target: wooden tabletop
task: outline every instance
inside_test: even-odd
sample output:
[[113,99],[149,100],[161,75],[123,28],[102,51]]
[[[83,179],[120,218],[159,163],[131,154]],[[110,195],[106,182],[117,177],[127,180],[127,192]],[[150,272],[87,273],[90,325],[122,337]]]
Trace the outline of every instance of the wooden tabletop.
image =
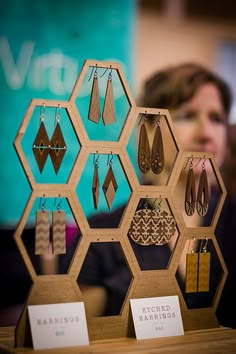
[[42,353],[48,353],[85,354],[91,353],[110,354],[135,354],[139,353],[150,354],[158,353],[167,354],[180,354],[184,353],[199,354],[221,354],[232,353],[236,354],[236,330],[224,328],[220,328],[208,330],[191,331],[187,332],[182,336],[143,340],[137,340],[134,338],[125,338],[109,340],[103,340],[91,342],[88,346],[60,348],[62,349],[39,350],[35,351],[31,348],[14,348],[14,327],[2,327],[0,330],[0,354],[13,353],[21,354]]

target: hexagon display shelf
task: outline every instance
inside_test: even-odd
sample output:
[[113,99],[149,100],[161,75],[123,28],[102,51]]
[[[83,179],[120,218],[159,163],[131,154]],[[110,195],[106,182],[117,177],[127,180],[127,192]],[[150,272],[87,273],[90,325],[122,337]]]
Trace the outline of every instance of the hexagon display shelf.
[[[211,154],[182,151],[175,135],[172,120],[168,110],[143,107],[137,107],[130,91],[120,64],[109,62],[86,60],[68,101],[32,99],[13,144],[31,187],[31,193],[14,235],[15,240],[33,283],[31,289],[15,331],[15,342],[17,347],[26,347],[32,345],[27,309],[27,305],[84,301],[77,279],[91,242],[118,242],[131,274],[132,279],[121,310],[117,316],[95,317],[86,312],[89,336],[90,340],[96,340],[120,337],[134,336],[129,300],[135,298],[178,295],[180,304],[185,331],[206,328],[218,327],[215,312],[227,275],[227,270],[214,234],[215,227],[226,195],[226,191],[219,172]],[[35,270],[22,238],[22,234],[35,201],[43,196],[47,198],[62,198],[66,200],[82,236],[75,250],[66,274],[38,275]],[[67,180],[52,179],[48,182],[34,173],[31,160],[28,155],[32,154],[32,146],[27,154],[25,153],[24,134],[31,134],[31,119],[36,108],[42,107],[64,110],[67,123],[74,135],[74,146],[77,150],[70,162],[71,166],[67,171]],[[84,170],[92,156],[107,156],[116,158],[123,173],[125,182],[129,189],[123,214],[118,226],[114,228],[91,228],[84,211],[84,197],[78,197],[77,188]],[[165,269],[142,270],[136,258],[127,235],[139,202],[142,199],[163,199],[175,222],[177,234],[170,259]],[[191,309],[187,306],[184,295],[176,279],[176,275],[184,249],[193,238],[199,241],[207,238],[212,244],[222,271],[209,307]],[[206,160],[212,170],[220,192],[219,200],[210,225],[203,227],[189,227],[186,223],[179,206],[179,197],[175,194],[180,175],[189,159],[196,161]],[[154,184],[144,184],[140,178],[136,168],[138,164],[128,153],[128,147],[132,145],[131,136],[135,129],[139,129],[142,118],[147,115],[157,117],[162,132],[165,152],[165,161],[170,161],[166,180],[162,178]],[[91,129],[95,122],[87,122],[88,103],[93,79],[91,74],[96,72],[98,80],[104,79],[106,72],[112,74],[115,106],[117,115],[115,123],[104,121],[100,133]],[[111,204],[116,197],[114,190],[109,190],[107,198]],[[40,153],[44,154],[42,141],[38,141]],[[117,100],[121,100],[121,106],[118,111],[116,104]],[[66,156],[71,147],[67,139]],[[91,183],[87,188],[92,191]],[[80,99],[85,101],[80,104]]]

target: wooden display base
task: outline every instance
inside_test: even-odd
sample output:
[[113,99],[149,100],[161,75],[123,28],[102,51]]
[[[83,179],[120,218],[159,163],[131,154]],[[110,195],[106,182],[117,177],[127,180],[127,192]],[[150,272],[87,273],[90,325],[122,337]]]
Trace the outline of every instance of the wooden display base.
[[[182,352],[194,354],[202,353],[207,354],[225,353],[223,354],[231,353],[235,354],[236,350],[236,329],[219,328],[217,329],[212,329],[186,332],[183,336],[143,340],[137,340],[133,338],[127,338],[108,340],[93,341],[87,346],[50,349],[50,353],[58,353],[77,354],[82,353],[87,354],[91,353],[110,354],[111,352],[115,354],[147,353],[178,354]],[[0,353],[15,353],[19,354],[28,353],[26,354],[36,353],[32,348],[14,348],[14,327],[0,328]],[[37,350],[38,354],[48,352],[48,350]]]

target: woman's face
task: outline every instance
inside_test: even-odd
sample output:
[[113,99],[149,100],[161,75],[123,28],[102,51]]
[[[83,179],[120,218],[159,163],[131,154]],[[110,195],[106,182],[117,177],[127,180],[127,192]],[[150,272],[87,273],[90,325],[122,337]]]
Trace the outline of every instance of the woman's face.
[[225,155],[227,128],[226,115],[223,108],[218,90],[212,83],[207,83],[200,87],[190,101],[186,102],[177,109],[170,112],[175,125],[175,132],[182,149],[188,151],[205,152],[209,153],[210,152],[214,154],[215,160],[219,167],[221,166]]

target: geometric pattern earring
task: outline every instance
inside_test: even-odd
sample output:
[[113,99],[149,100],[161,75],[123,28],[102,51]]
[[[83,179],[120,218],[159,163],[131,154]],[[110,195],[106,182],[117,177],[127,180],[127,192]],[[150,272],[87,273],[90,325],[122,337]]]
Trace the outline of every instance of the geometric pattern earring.
[[56,174],[57,174],[64,156],[66,150],[66,146],[62,132],[60,126],[60,109],[61,109],[60,105],[56,108],[55,117],[55,124],[56,124],[52,137],[50,141],[50,150],[49,152],[54,169]]
[[35,158],[40,171],[41,174],[46,162],[49,152],[49,140],[44,123],[45,113],[45,103],[42,108],[41,106],[40,109],[40,124],[39,129],[38,131],[32,147]]
[[35,237],[35,255],[42,255],[47,254],[49,253],[50,235],[50,214],[48,210],[45,210],[46,200],[45,201],[45,196],[43,196],[43,203],[42,201],[42,197],[40,200],[40,204],[41,210],[37,210],[36,213]]
[[[151,165],[151,157],[150,146],[147,132],[145,123],[146,121],[146,113],[144,119],[144,120],[141,126],[139,135],[138,152],[138,164],[139,168],[142,173],[146,173],[149,172]],[[142,119],[142,115],[140,120],[139,124],[140,123]]]
[[92,186],[92,192],[94,205],[94,209],[97,209],[98,205],[99,195],[99,185],[100,187],[98,172],[98,162],[99,154],[96,159],[94,153],[94,160],[93,162],[94,166],[94,170]]
[[110,209],[112,205],[118,186],[113,172],[112,165],[113,156],[112,154],[110,161],[109,158],[109,154],[108,156],[108,160],[107,164],[109,165],[109,168],[107,173],[102,187],[106,200],[109,209]]
[[151,157],[151,168],[154,174],[160,174],[162,171],[164,167],[164,150],[162,136],[160,126],[160,113],[158,117],[156,130],[155,132],[152,146]]
[[189,216],[193,215],[194,211],[195,211],[196,199],[195,177],[194,175],[193,168],[193,158],[190,163],[187,179],[185,197],[185,210],[187,215]]
[[196,205],[198,214],[201,216],[207,215],[206,214],[208,210],[209,200],[209,194],[208,183],[207,174],[205,168],[205,161],[204,159],[202,166],[202,171],[200,177],[198,191],[197,196],[197,200]]
[[[107,125],[115,122],[116,120],[115,109],[114,102],[114,98],[112,82],[112,68],[111,68],[108,78],[106,90],[104,103],[102,115],[103,121],[105,125]],[[102,77],[104,75],[103,73]]]
[[57,210],[52,212],[52,246],[53,254],[65,254],[66,252],[66,235],[65,228],[66,222],[65,213],[61,208],[61,200],[60,200],[57,206]]
[[94,122],[95,123],[99,123],[100,115],[100,106],[99,91],[98,82],[97,63],[93,78],[92,90],[91,92],[89,108],[88,119]]

